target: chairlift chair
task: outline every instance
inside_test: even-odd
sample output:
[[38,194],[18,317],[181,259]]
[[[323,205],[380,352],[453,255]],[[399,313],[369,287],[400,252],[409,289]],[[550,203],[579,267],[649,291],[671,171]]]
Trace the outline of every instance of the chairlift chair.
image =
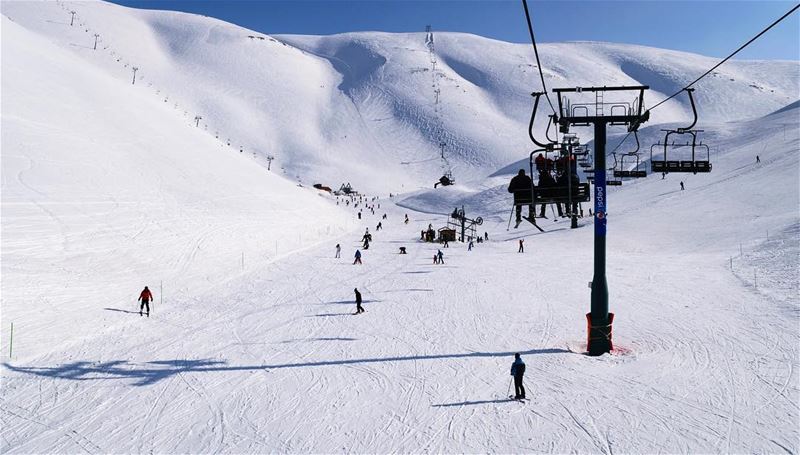
[[[658,143],[651,146],[651,171],[655,173],[706,173],[711,171],[712,165],[710,162],[710,149],[706,144],[696,143],[696,136],[698,132],[702,132],[702,130],[693,130],[683,132],[679,134],[690,134],[692,138],[691,142],[687,142],[683,144],[667,143],[669,135],[677,132],[674,130],[665,130],[666,134],[664,143]],[[675,152],[684,148],[692,150],[689,159],[677,160],[672,160],[668,159],[669,151]],[[663,150],[663,155],[661,160],[654,159],[654,149],[657,147]],[[704,156],[704,159],[697,159]]]
[[440,177],[439,181],[434,184],[434,188],[436,188],[440,185],[445,186],[449,186],[454,184],[455,182],[452,176],[452,172],[450,171],[446,171],[442,177]]
[[[697,113],[695,103],[692,94],[694,90],[693,88],[684,89],[688,94],[694,117],[692,122],[689,126],[672,130],[664,129],[665,133],[663,143],[658,143],[651,146],[651,171],[664,173],[675,172],[687,173],[710,172],[712,167],[710,161],[710,150],[707,145],[697,142],[697,134],[704,130],[693,129],[697,121]],[[671,149],[677,150],[683,147],[691,148],[691,159],[687,160],[668,160],[668,150]],[[691,142],[688,141],[684,144],[669,143],[669,137],[674,134],[681,135],[687,134],[691,136]],[[653,159],[654,147],[663,147],[663,156],[661,160]],[[705,160],[697,160],[697,155],[698,149],[705,149]]]
[[[615,163],[614,175],[615,178],[643,178],[647,176],[646,170],[639,170],[640,161],[639,157],[640,143],[637,131],[632,131],[636,140],[636,149],[633,151],[622,155],[619,164],[619,168],[618,170]],[[635,157],[636,163],[635,167],[632,170],[625,167],[625,157]],[[616,164],[616,155],[615,157],[615,162]]]
[[[571,193],[573,203],[589,202],[590,198],[590,187],[588,183],[582,183],[576,180],[572,185],[571,192],[569,186],[559,186],[541,187],[541,181],[539,186],[533,186],[532,191],[532,204],[565,204],[569,203]],[[530,153],[529,162],[529,167],[532,176],[536,168],[534,155],[543,150],[537,150]]]

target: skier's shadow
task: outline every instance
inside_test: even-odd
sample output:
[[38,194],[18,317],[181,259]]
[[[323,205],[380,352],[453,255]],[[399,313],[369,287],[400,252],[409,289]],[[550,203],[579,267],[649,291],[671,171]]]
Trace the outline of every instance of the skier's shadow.
[[[350,299],[352,300],[345,300],[337,301],[325,302],[322,304],[346,304],[355,305],[355,300]],[[382,300],[367,299],[362,301],[362,303],[368,303],[381,302]]]
[[471,401],[467,401],[455,403],[451,403],[435,404],[431,407],[457,407],[473,405],[492,404],[509,402],[516,401],[515,399],[507,398],[505,399],[491,400]]
[[124,309],[110,308],[107,307],[103,310],[111,311],[127,313],[132,314],[138,314],[140,313],[136,311],[122,310]]

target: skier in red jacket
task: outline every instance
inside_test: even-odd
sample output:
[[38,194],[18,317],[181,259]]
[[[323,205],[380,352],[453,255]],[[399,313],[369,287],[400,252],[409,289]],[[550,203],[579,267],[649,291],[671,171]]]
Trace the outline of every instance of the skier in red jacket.
[[143,291],[141,292],[138,300],[141,301],[140,310],[140,316],[142,316],[142,311],[146,306],[147,312],[147,316],[149,317],[150,308],[149,307],[149,302],[153,300],[153,297],[151,292],[147,286],[145,286]]

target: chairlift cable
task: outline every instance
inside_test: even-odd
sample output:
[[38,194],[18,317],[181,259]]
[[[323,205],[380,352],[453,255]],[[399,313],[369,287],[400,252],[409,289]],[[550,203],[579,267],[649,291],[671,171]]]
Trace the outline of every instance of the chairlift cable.
[[527,0],[522,0],[526,17],[528,29],[530,34],[531,40],[536,58],[537,66],[540,76],[543,90],[549,105],[554,115],[557,113],[549,97],[544,78],[537,47],[533,30],[528,8],[527,4]]
[[673,98],[696,83],[716,69],[764,34],[773,27],[782,21],[800,7],[800,3],[799,3],[786,13],[740,47],[714,66],[699,77],[683,88],[655,105],[649,109],[651,111],[662,104]]
[[623,138],[611,152],[612,154],[626,141],[633,131],[629,131],[627,135]]

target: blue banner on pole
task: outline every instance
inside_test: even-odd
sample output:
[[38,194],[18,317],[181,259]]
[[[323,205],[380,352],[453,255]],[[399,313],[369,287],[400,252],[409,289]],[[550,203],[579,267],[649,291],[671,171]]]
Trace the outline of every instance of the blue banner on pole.
[[595,235],[600,236],[606,236],[606,169],[595,170],[595,196],[594,200],[595,214],[594,218],[595,224]]

